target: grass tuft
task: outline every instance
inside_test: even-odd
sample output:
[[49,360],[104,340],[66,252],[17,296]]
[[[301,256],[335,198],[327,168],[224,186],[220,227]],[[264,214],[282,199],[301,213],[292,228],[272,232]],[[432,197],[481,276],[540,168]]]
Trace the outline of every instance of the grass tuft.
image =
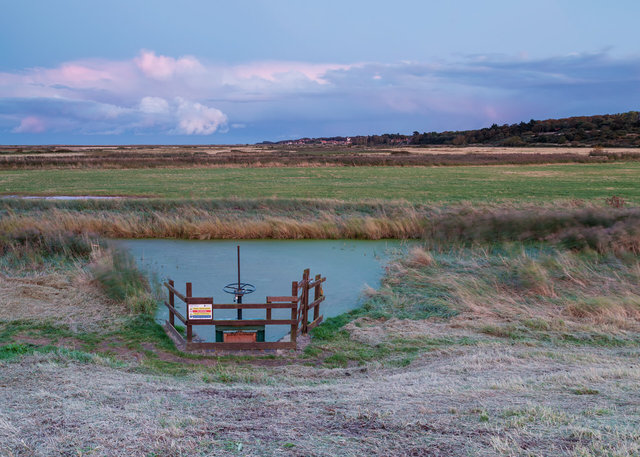
[[96,262],[92,268],[93,275],[101,285],[107,296],[116,301],[125,303],[130,312],[134,314],[152,314],[157,308],[157,300],[152,292],[150,284],[143,273],[138,269],[132,256],[126,251],[118,249],[110,249]]

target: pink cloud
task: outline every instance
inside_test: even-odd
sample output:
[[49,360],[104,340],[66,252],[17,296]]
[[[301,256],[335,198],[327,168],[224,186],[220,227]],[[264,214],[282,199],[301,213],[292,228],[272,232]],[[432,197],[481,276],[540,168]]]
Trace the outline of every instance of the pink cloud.
[[307,79],[320,84],[329,84],[324,77],[328,71],[337,70],[347,70],[353,67],[353,65],[332,64],[316,64],[300,62],[285,62],[270,61],[266,62],[258,62],[246,65],[237,66],[233,68],[233,72],[237,77],[247,79],[256,77],[274,82],[288,74],[298,74],[302,75]]
[[83,85],[87,83],[93,83],[97,81],[114,79],[110,72],[102,69],[96,69],[78,64],[65,64],[58,69],[51,72],[50,77],[68,84],[79,85]]
[[177,59],[161,55],[157,55],[152,51],[143,50],[134,60],[139,69],[148,77],[159,80],[166,80],[172,78],[175,74],[184,73],[195,72],[202,69],[202,64],[194,57],[189,56],[183,57]]
[[43,120],[35,116],[29,116],[22,119],[20,125],[14,128],[11,132],[18,133],[41,133],[47,129]]

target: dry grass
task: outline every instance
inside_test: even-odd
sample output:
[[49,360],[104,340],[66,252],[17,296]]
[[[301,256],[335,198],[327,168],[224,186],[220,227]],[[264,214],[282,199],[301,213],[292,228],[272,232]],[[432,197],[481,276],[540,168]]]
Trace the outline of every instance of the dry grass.
[[53,321],[59,324],[83,325],[94,328],[102,327],[122,314],[123,308],[105,297],[93,284],[93,277],[80,270],[72,274],[55,273],[51,274],[41,274],[34,277],[10,277],[0,274],[0,319],[4,321],[21,320],[29,319],[38,322],[46,322]]
[[357,210],[349,214],[338,214],[332,210],[318,210],[314,215],[313,210],[306,209],[298,213],[294,211],[273,216],[267,216],[230,209],[210,212],[186,205],[178,211],[163,211],[145,212],[143,208],[127,211],[79,211],[63,209],[54,209],[29,213],[10,213],[0,220],[0,227],[7,232],[16,232],[29,229],[47,232],[63,230],[78,233],[91,233],[113,238],[150,238],[234,239],[343,239],[417,238],[424,232],[424,218],[409,205],[400,205],[400,211],[405,208],[404,214],[398,214],[398,209],[392,207],[389,217],[381,211],[371,217]]
[[604,252],[614,250],[640,252],[640,210],[636,207],[613,208],[586,202],[557,202],[539,205],[525,204],[488,204],[423,205],[398,202],[371,201],[363,203],[347,203],[334,200],[233,199],[169,202],[158,200],[52,202],[44,201],[5,201],[0,208],[0,230],[7,234],[32,233],[86,233],[114,238],[254,239],[374,239],[395,238],[404,239],[421,238],[434,243],[546,240],[575,249],[589,248]]
[[555,249],[548,246],[506,245],[500,247],[456,248],[440,251],[430,251],[415,246],[407,258],[390,265],[384,288],[370,294],[387,301],[391,310],[398,310],[420,299],[427,305],[445,304],[458,313],[451,323],[501,336],[528,337],[540,332],[546,336],[575,332],[606,332],[636,339],[640,330],[640,263],[635,255],[614,256],[610,254],[598,254],[592,251],[576,252]]
[[635,148],[616,148],[614,154],[603,150],[594,155],[591,148],[533,147],[524,148],[486,147],[385,147],[299,145],[246,146],[135,146],[106,147],[68,146],[61,147],[41,146],[5,146],[0,149],[0,168],[7,169],[38,168],[145,168],[168,167],[279,167],[284,166],[307,167],[342,166],[362,166],[461,165],[528,164],[553,163],[598,163],[622,159],[637,160],[640,156]]
[[640,417],[637,384],[640,380],[637,351],[585,350],[542,351],[536,348],[492,345],[461,350],[444,350],[425,355],[403,369],[376,368],[375,364],[367,370],[319,370],[297,366],[267,371],[278,384],[211,384],[194,375],[180,378],[139,374],[105,366],[98,361],[89,366],[61,354],[33,355],[14,362],[2,362],[2,388],[0,392],[0,454],[15,456],[76,455],[130,456],[134,455],[299,456],[440,456],[633,456],[640,452]]

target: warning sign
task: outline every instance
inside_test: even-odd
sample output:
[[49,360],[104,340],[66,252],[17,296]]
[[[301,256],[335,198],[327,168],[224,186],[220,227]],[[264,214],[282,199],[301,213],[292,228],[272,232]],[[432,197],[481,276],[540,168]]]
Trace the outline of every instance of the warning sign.
[[212,304],[190,304],[188,308],[188,320],[212,320],[213,316]]

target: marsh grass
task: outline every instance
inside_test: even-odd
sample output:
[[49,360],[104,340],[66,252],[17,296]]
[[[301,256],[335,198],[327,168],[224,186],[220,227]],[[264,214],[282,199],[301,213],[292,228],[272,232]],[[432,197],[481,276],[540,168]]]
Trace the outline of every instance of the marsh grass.
[[154,283],[154,289],[148,279],[138,268],[131,254],[122,249],[111,247],[101,255],[91,267],[92,273],[108,297],[114,300],[125,304],[130,313],[152,315],[157,307],[160,293],[158,282]]
[[[345,367],[352,363],[361,364],[376,361],[402,365],[410,363],[408,356],[448,347],[495,343],[495,338],[523,344],[563,346],[634,347],[640,345],[640,269],[636,255],[607,253],[601,254],[593,250],[572,251],[544,243],[512,243],[485,246],[450,246],[449,250],[430,250],[424,247],[413,247],[406,256],[390,263],[380,289],[368,291],[368,298],[362,307],[330,319],[313,331],[312,344],[305,349],[305,355],[331,367]],[[468,329],[472,334],[465,334],[461,329]]]
[[590,250],[640,253],[640,209],[636,207],[616,208],[601,205],[564,203],[541,205],[474,205],[466,204],[429,206],[404,202],[373,201],[365,203],[347,203],[334,200],[287,200],[273,199],[233,200],[187,200],[171,202],[154,200],[61,202],[35,201],[4,201],[0,203],[0,228],[7,233],[35,232],[45,234],[53,233],[90,234],[113,238],[253,239],[423,239],[432,249],[445,248],[452,243],[497,243],[511,241],[545,241],[573,250]]
[[89,151],[66,148],[30,148],[5,148],[0,151],[0,169],[85,168],[112,168],[117,169],[140,168],[193,167],[291,167],[418,166],[447,166],[513,164],[596,163],[639,160],[640,154],[632,151],[612,152],[601,150],[586,154],[568,148],[561,152],[550,152],[542,148],[535,152],[521,152],[516,148],[495,152],[486,147],[478,151],[459,149],[433,149],[425,155],[424,148],[406,148],[400,149],[391,147],[369,148],[350,145],[327,147],[311,145],[296,145],[293,151],[283,145],[267,147],[255,146],[236,148],[210,147],[205,146],[170,148],[144,146],[121,149],[96,147]]
[[90,237],[85,234],[78,234],[70,231],[53,229],[44,231],[36,228],[14,228],[4,230],[0,236],[0,268],[5,271],[13,273],[20,272],[29,272],[56,269],[67,269],[78,263],[85,262],[89,259],[92,251]]
[[[594,341],[601,332],[611,332],[622,340],[640,330],[640,272],[636,255],[601,253],[594,251],[571,251],[545,244],[511,244],[488,247],[461,247],[418,255],[433,259],[426,265],[415,264],[416,254],[392,264],[382,290],[391,289],[402,295],[403,299],[411,299],[410,285],[421,290],[420,298],[435,307],[445,301],[450,309],[449,317],[457,315],[459,319],[483,322],[483,332],[499,336],[512,337],[545,333],[554,334],[562,339],[565,333],[593,332]],[[491,321],[501,323],[497,328]]]

